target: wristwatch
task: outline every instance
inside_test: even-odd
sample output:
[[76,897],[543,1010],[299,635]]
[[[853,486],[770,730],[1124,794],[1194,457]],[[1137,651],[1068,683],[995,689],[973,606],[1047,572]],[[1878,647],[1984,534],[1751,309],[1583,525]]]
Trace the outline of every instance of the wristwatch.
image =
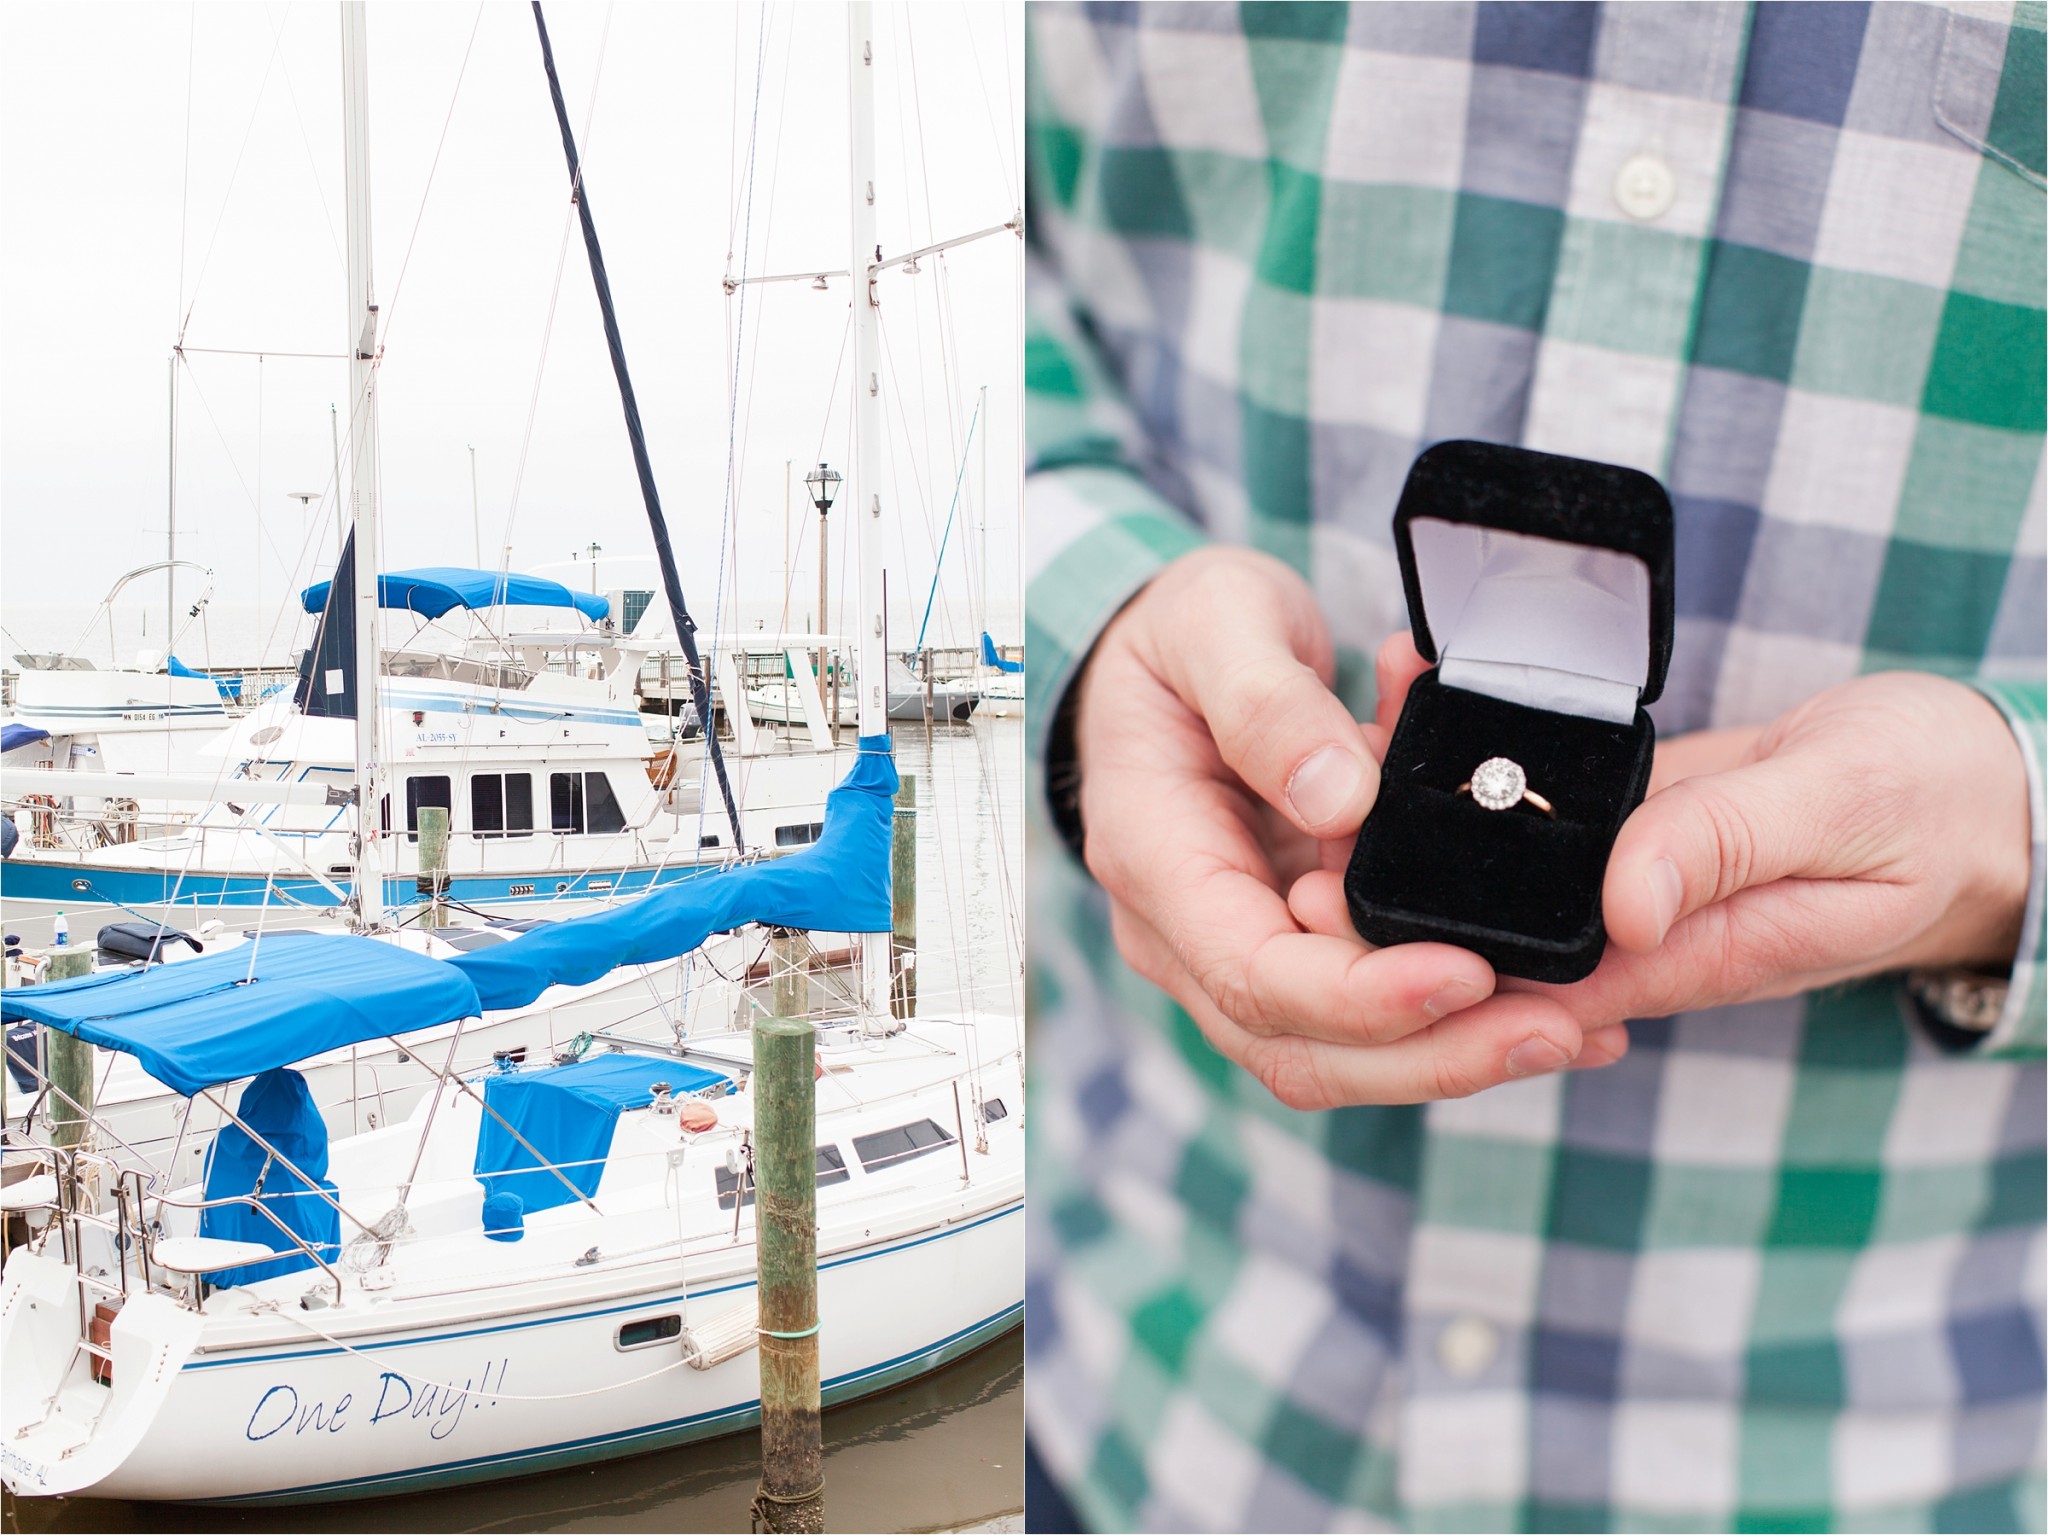
[[1961,1030],[1983,1034],[1995,1027],[2004,1010],[2009,990],[2009,978],[1952,970],[1914,970],[1906,975],[1906,986],[1913,999],[1939,1022]]

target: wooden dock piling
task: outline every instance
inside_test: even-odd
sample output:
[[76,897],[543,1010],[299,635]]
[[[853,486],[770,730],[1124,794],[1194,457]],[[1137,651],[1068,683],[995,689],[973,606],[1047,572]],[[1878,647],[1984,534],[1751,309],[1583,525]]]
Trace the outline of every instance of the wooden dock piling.
[[447,852],[450,811],[443,807],[423,804],[417,811],[418,853],[417,892],[431,900],[430,928],[437,929],[447,925]]
[[48,1110],[52,1144],[59,1148],[76,1147],[86,1142],[94,1103],[93,1047],[87,1042],[61,1030],[46,1027],[40,1031],[45,1068],[51,1089]]
[[815,1028],[807,1018],[776,1017],[755,1021],[753,1072],[762,1472],[753,1510],[758,1529],[815,1533],[824,1529],[817,1281],[815,1109]]

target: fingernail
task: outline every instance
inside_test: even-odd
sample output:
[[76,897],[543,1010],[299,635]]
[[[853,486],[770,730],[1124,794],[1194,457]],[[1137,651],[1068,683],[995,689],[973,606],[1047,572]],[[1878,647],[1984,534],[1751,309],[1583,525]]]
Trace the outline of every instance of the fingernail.
[[1287,784],[1287,798],[1303,825],[1314,827],[1334,819],[1342,813],[1358,794],[1362,785],[1363,770],[1356,757],[1339,746],[1329,745],[1317,751],[1298,766]]
[[1470,1005],[1480,999],[1483,989],[1468,979],[1457,978],[1444,982],[1424,1002],[1424,1009],[1433,1020]]
[[1554,1071],[1567,1063],[1571,1058],[1563,1049],[1540,1034],[1533,1034],[1509,1052],[1506,1062],[1507,1073],[1512,1077],[1530,1077]]
[[1683,898],[1683,886],[1681,874],[1674,861],[1667,858],[1656,861],[1649,870],[1646,879],[1652,909],[1656,916],[1660,942],[1676,918]]

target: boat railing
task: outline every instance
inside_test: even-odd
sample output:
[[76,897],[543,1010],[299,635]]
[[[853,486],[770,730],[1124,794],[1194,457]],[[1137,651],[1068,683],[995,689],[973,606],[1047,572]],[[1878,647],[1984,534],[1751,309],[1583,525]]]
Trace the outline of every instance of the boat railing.
[[[49,1165],[55,1185],[51,1198],[16,1208],[10,1213],[49,1212],[57,1225],[63,1256],[72,1269],[79,1290],[81,1335],[89,1330],[92,1313],[85,1303],[88,1293],[125,1299],[130,1293],[129,1252],[135,1251],[141,1290],[177,1293],[167,1278],[160,1286],[151,1269],[164,1267],[155,1254],[155,1243],[163,1237],[163,1211],[174,1209],[194,1212],[196,1227],[206,1211],[239,1206],[257,1211],[289,1244],[273,1250],[279,1259],[298,1253],[323,1272],[334,1288],[334,1304],[343,1302],[343,1280],[334,1267],[255,1193],[197,1199],[152,1192],[140,1169],[123,1166],[103,1153],[72,1147],[33,1145],[15,1149],[16,1161]],[[117,1259],[118,1277],[112,1282],[88,1270],[83,1232],[87,1227],[106,1232]],[[111,1213],[93,1193],[100,1174],[108,1174],[115,1194]],[[200,1309],[204,1286],[194,1282],[185,1298],[192,1309]],[[146,1219],[144,1211],[152,1204],[157,1212]]]
[[[334,1303],[337,1307],[343,1303],[344,1287],[341,1274],[257,1195],[247,1194],[208,1199],[179,1199],[165,1193],[153,1197],[160,1210],[167,1208],[193,1211],[201,1215],[209,1210],[240,1206],[256,1210],[290,1243],[288,1248],[275,1250],[277,1258],[287,1258],[294,1252],[302,1255],[321,1270],[334,1290]],[[196,1283],[191,1286],[188,1303],[194,1311],[201,1310],[203,1285]],[[155,1238],[153,1234],[145,1234],[145,1253]]]
[[[142,1213],[148,1188],[141,1170],[124,1166],[103,1153],[79,1147],[28,1145],[11,1149],[12,1165],[47,1166],[54,1186],[49,1199],[11,1206],[9,1214],[47,1212],[58,1229],[61,1254],[71,1269],[78,1293],[81,1337],[89,1339],[92,1310],[86,1298],[93,1293],[109,1299],[126,1299],[130,1292],[129,1253],[137,1253],[137,1274],[144,1292],[155,1288]],[[89,1269],[83,1233],[87,1227],[105,1232],[117,1262],[117,1276],[112,1282]],[[114,1196],[110,1213],[97,1193],[103,1175],[111,1182]]]
[[[38,1062],[9,1047],[4,1049],[8,1066],[18,1065],[28,1073],[36,1091],[36,1103],[51,1097],[60,1100],[60,1106],[69,1110],[68,1114],[44,1109],[44,1121],[54,1134],[59,1124],[80,1124],[89,1127],[94,1137],[114,1144],[131,1159],[125,1163],[105,1154],[74,1148],[79,1154],[97,1157],[110,1166],[125,1168],[139,1166],[150,1170],[149,1187],[155,1187],[159,1172],[151,1155],[124,1138],[105,1117],[92,1106],[80,1103],[54,1081]],[[29,1160],[28,1153],[58,1149],[45,1144],[31,1142],[10,1148],[10,1154],[19,1160]],[[23,1120],[24,1133],[36,1115],[35,1103]]]

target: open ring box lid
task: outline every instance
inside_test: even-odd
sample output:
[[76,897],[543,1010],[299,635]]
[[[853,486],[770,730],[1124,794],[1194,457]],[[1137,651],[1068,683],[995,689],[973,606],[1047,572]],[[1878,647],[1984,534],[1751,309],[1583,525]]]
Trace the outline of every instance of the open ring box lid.
[[[1477,952],[1503,974],[1556,983],[1580,979],[1597,965],[1605,943],[1600,886],[1620,826],[1646,793],[1656,734],[1643,706],[1659,697],[1667,674],[1673,635],[1672,508],[1661,485],[1640,471],[1491,444],[1455,440],[1430,447],[1413,464],[1393,520],[1415,644],[1435,668],[1414,682],[1389,745],[1377,801],[1362,829],[1344,880],[1352,918],[1362,937],[1376,945],[1438,940]],[[1526,803],[1492,812],[1458,790],[1493,756],[1511,758],[1555,811],[1548,816]]]

